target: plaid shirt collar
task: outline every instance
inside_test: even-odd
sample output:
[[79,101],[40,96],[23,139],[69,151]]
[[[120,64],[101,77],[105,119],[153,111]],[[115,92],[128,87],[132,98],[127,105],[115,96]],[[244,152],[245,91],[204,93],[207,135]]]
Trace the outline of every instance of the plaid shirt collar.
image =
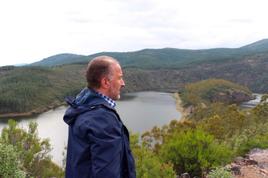
[[103,94],[94,90],[91,90],[98,96],[99,96],[105,100],[109,105],[110,106],[113,108],[115,108],[116,104],[115,101],[110,98],[111,97],[106,96]]

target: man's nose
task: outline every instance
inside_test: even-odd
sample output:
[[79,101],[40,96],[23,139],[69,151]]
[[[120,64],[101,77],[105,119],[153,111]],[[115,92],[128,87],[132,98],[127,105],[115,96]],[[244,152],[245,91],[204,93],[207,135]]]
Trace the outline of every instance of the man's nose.
[[121,85],[123,87],[125,87],[125,83],[123,79]]

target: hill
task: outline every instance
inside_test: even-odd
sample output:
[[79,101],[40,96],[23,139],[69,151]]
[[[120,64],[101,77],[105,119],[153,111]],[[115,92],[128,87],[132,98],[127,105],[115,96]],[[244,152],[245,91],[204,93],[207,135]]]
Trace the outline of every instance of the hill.
[[0,114],[8,114],[5,116],[29,116],[35,114],[40,113],[57,106],[61,105],[65,96],[70,95],[76,94],[83,86],[85,82],[81,76],[83,76],[81,68],[79,65],[70,65],[54,68],[32,67],[18,67],[0,68],[0,92],[2,93],[0,99]]
[[180,95],[183,102],[185,106],[193,105],[196,106],[202,104],[208,105],[209,104],[217,102],[220,102],[228,104],[239,103],[253,99],[251,95],[252,95],[251,91],[247,88],[243,86],[224,80],[220,79],[207,79],[209,80],[204,80],[197,82],[185,85],[184,89]]
[[[72,64],[46,68],[48,67],[16,67],[12,66],[3,68],[0,68],[0,92],[2,93],[0,97],[0,114],[4,117],[27,116],[43,112],[54,107],[61,105],[65,97],[69,95],[75,96],[81,88],[82,88],[87,84],[84,77],[86,66],[85,64]],[[268,91],[266,79],[265,77],[268,76],[268,71],[262,74],[262,70],[257,69],[266,65],[256,63],[257,68],[250,72],[241,64],[239,63],[234,65],[234,67],[240,66],[241,67],[238,71],[228,67],[229,65],[216,67],[212,66],[200,65],[199,68],[189,68],[177,70],[166,69],[154,70],[131,68],[124,68],[124,78],[126,83],[126,87],[122,92],[130,92],[152,90],[156,91],[171,92],[182,91],[185,85],[189,83],[198,81],[213,77],[220,78],[231,78],[231,81],[241,84],[248,84],[244,86],[250,86],[257,91]],[[253,75],[249,77],[252,73]]]
[[238,60],[242,59],[247,56],[254,55],[257,53],[266,52],[268,51],[268,40],[266,39],[238,48],[219,48],[199,50],[179,49],[174,48],[152,49],[144,49],[139,51],[129,52],[103,52],[94,54],[87,56],[78,55],[70,54],[61,54],[46,58],[41,61],[33,63],[32,65],[39,66],[52,66],[65,64],[76,63],[87,63],[91,59],[97,56],[102,55],[106,55],[111,56],[119,60],[123,67],[131,67],[147,69],[158,69],[162,68],[177,69],[200,64],[205,62],[216,63],[223,63],[230,60]]
[[140,51],[119,53],[121,52],[102,52],[87,56],[77,57],[73,58],[73,56],[65,55],[61,55],[63,54],[53,56],[42,60],[42,61],[30,64],[36,66],[53,66],[66,64],[77,63],[86,63],[90,60],[97,56],[104,55],[111,56],[119,60],[119,61],[123,67],[131,67],[147,69],[170,68],[175,69],[185,67],[189,65],[198,64],[203,61],[217,61],[229,59],[234,58],[240,58],[242,54],[240,54],[240,50],[232,49],[218,49],[196,50],[192,50],[169,48],[164,48],[162,49],[145,49]]
[[[171,92],[182,91],[186,84],[196,82],[212,78],[219,79],[224,79],[249,88],[252,91],[256,93],[268,93],[268,52],[264,49],[268,48],[267,39],[250,45],[235,49],[186,50],[168,48],[156,50],[157,49],[145,49],[139,52],[117,53],[100,53],[90,56],[93,57],[99,55],[110,55],[120,60],[123,67],[126,87],[122,92],[130,92],[152,90],[156,91]],[[65,96],[70,95],[74,95],[82,88],[86,85],[84,74],[88,60],[82,61],[89,58],[89,56],[85,56],[69,54],[60,54],[43,60],[45,66],[20,66],[22,67],[10,66],[0,67],[0,114],[7,116],[31,115],[36,113],[40,113],[51,108],[62,104]],[[76,62],[76,64],[60,64],[66,61],[72,62]],[[242,53],[245,55],[239,55],[233,58],[229,56]],[[215,56],[221,56],[221,58],[215,58]],[[231,50],[233,53],[226,53]],[[192,59],[193,56],[197,57]],[[253,48],[254,50],[248,49]]]
[[65,64],[78,63],[82,61],[85,61],[86,56],[73,54],[67,53],[62,53],[64,54],[59,54],[49,57],[37,62],[30,64],[32,66],[53,66]]
[[241,49],[246,50],[256,51],[258,52],[267,51],[268,45],[268,39],[263,39],[261,40],[260,40],[251,44],[241,47]]

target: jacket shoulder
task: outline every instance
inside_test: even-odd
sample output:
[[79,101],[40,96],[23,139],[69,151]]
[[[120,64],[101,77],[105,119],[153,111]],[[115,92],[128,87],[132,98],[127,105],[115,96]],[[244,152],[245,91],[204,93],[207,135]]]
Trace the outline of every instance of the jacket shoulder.
[[92,110],[86,112],[78,116],[73,126],[74,132],[78,135],[87,135],[89,132],[94,134],[95,135],[101,135],[107,133],[118,135],[121,135],[123,125],[119,120],[114,112],[104,107],[99,107]]

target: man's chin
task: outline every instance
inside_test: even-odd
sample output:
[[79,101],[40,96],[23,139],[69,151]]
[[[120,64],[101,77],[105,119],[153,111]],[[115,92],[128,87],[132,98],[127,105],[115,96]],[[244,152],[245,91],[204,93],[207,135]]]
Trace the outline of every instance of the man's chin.
[[119,95],[111,97],[111,99],[115,100],[113,101],[119,100],[121,96],[120,97],[120,93]]
[[121,98],[120,94],[118,95],[117,95],[115,100],[119,100]]

